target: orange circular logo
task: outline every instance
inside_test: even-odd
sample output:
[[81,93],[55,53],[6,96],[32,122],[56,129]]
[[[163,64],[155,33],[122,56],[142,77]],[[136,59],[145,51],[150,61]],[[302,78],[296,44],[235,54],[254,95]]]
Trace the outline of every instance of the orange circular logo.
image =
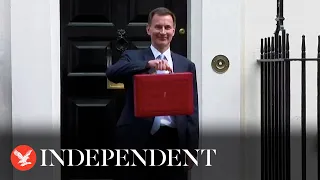
[[30,146],[24,145],[19,145],[12,151],[11,156],[11,162],[12,164],[17,170],[24,171],[30,170],[36,163],[36,152]]

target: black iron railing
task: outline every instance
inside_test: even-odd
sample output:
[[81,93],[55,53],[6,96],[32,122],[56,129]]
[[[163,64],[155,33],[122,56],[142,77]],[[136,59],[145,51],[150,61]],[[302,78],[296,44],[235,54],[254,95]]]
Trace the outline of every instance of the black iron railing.
[[[306,180],[306,108],[306,62],[311,61],[317,61],[317,73],[317,130],[319,133],[320,127],[320,36],[318,36],[318,47],[317,58],[306,58],[305,35],[302,36],[301,54],[301,58],[289,58],[289,34],[283,30],[281,35],[275,35],[274,37],[261,39],[261,59],[257,60],[261,63],[261,108],[262,162],[262,180],[290,180],[290,129],[290,105],[291,101],[290,88],[290,81],[294,81],[294,79],[290,79],[290,62],[295,61],[301,61],[301,128],[302,176],[302,180]],[[318,163],[320,159],[319,148],[318,150]],[[318,132],[318,144],[320,144],[320,138]],[[318,173],[320,166],[318,164]]]
[[284,58],[289,58],[289,42],[288,35],[283,31],[284,36],[276,35],[272,37],[265,38],[261,40],[261,58],[259,61],[261,64],[261,114],[262,152],[262,180],[275,180],[290,179],[290,102],[290,61],[285,61]]
[[[273,36],[261,39],[261,55],[258,61],[261,66],[261,134],[262,138],[261,149],[262,165],[261,174],[261,180],[290,180],[291,169],[290,136],[290,107],[291,103],[290,82],[295,80],[290,78],[290,62],[295,61],[301,62],[301,131],[302,173],[302,180],[306,180],[306,104],[306,61],[317,61],[317,90],[318,94],[317,99],[317,129],[319,133],[320,127],[320,35],[318,38],[318,47],[317,58],[306,58],[306,50],[305,35],[302,36],[301,53],[301,58],[290,58],[289,35],[284,28],[283,23],[284,19],[283,14],[283,0],[277,0],[277,23],[276,30]],[[318,173],[320,169],[320,156],[318,148]],[[318,133],[318,138],[317,143],[320,144],[320,137]],[[320,179],[319,174],[317,179]]]

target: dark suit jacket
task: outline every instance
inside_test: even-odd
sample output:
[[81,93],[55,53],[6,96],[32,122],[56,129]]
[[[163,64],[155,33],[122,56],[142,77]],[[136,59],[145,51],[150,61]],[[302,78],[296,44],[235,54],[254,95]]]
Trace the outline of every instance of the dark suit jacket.
[[[155,59],[150,48],[142,50],[128,50],[124,52],[116,63],[106,69],[106,74],[107,78],[114,83],[118,83],[120,82],[124,84],[126,93],[126,100],[125,105],[117,125],[117,135],[116,142],[118,148],[144,148],[145,143],[148,139],[153,122],[153,118],[151,119],[136,118],[134,115],[133,79],[133,75],[144,73],[151,73],[152,69],[146,67],[149,60]],[[196,71],[195,64],[186,58],[178,54],[171,52],[173,64],[174,72],[193,72],[194,90],[194,111],[193,115],[188,115],[174,116],[178,131],[180,144],[181,148],[190,150],[191,151],[198,148],[199,136],[199,126],[198,101]]]

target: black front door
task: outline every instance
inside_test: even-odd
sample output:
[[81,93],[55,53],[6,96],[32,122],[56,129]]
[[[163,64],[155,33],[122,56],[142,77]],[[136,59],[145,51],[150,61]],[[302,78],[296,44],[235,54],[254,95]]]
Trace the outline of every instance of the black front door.
[[[179,29],[187,27],[187,0],[64,0],[60,2],[61,22],[61,110],[61,148],[88,149],[111,149],[113,144],[112,139],[115,125],[122,110],[124,99],[124,91],[121,84],[114,84],[106,79],[105,72],[107,66],[117,61],[121,53],[126,49],[148,48],[150,44],[150,40],[145,29],[149,11],[157,7],[163,6],[172,10],[177,15],[177,32],[173,40],[171,49],[176,52],[186,56],[187,54],[187,38],[186,33],[179,33]],[[77,179],[113,179],[114,175],[112,167],[83,167],[62,167],[62,179],[66,180]],[[96,163],[93,159],[91,165]]]

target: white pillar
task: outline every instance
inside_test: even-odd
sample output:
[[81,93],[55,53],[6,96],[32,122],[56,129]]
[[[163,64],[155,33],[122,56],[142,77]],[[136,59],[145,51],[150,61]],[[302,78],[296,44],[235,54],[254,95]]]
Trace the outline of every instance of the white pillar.
[[[243,172],[242,151],[240,144],[241,114],[241,76],[243,37],[242,0],[229,0],[223,1],[213,0],[191,1],[191,26],[189,25],[191,36],[190,42],[191,50],[191,60],[195,62],[197,69],[198,77],[201,132],[201,148],[214,148],[218,151],[216,156],[211,157],[212,167],[204,167],[206,162],[202,161],[197,169],[196,167],[192,173],[192,179],[213,179],[238,180],[243,179],[241,172]],[[218,74],[213,71],[211,67],[211,62],[214,57],[221,54],[227,56],[230,62],[230,68],[225,74]]]
[[8,155],[11,151],[11,71],[10,48],[10,0],[4,0],[0,2],[0,140],[1,144],[0,149],[0,175],[1,179],[12,179],[12,170],[10,161],[8,161]]
[[[12,120],[13,148],[20,144],[27,144],[33,147],[38,154],[38,160],[41,159],[39,148],[59,148],[60,143],[60,139],[59,135],[60,131],[60,71],[60,39],[59,0],[52,0],[48,1],[38,0],[27,1],[15,0],[11,0],[11,51],[12,73]],[[20,173],[14,169],[13,179],[28,179],[60,179],[59,167],[54,167],[46,168],[40,167],[40,160],[29,173]]]

